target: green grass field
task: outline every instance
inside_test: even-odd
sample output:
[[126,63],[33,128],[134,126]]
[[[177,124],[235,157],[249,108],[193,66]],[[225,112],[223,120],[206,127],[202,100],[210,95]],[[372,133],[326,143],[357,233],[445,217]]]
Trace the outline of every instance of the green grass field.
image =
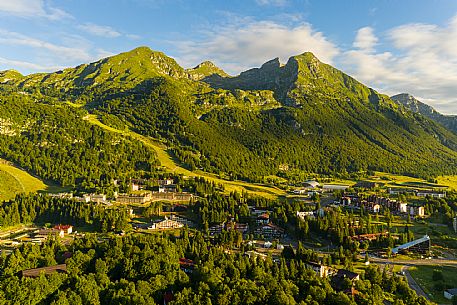
[[42,181],[32,176],[26,172],[4,161],[0,160],[0,201],[7,200],[15,197],[16,194],[21,193],[25,193],[34,192],[42,190],[45,190],[49,187]]
[[409,268],[410,274],[426,293],[430,296],[431,300],[439,304],[451,304],[451,301],[444,298],[442,289],[439,291],[435,290],[435,283],[436,283],[433,279],[433,270],[439,270],[442,272],[444,279],[444,283],[450,286],[453,288],[457,287],[457,268],[448,266],[415,266]]

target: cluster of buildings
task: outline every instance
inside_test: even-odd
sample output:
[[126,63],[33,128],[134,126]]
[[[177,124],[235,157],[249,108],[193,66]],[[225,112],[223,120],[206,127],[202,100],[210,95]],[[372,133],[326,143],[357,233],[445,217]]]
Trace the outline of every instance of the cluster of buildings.
[[215,235],[220,234],[224,231],[229,231],[234,230],[244,234],[248,233],[249,229],[249,225],[244,223],[239,223],[231,221],[227,222],[224,222],[217,224],[214,225],[209,228],[209,232],[211,236]]
[[366,211],[373,213],[379,213],[383,209],[389,209],[391,212],[399,214],[408,214],[415,217],[422,217],[426,214],[423,206],[415,204],[409,204],[388,198],[372,195],[367,198],[362,200],[358,195],[351,195],[345,194],[340,200],[339,204],[345,206],[353,207],[358,208],[362,208]]

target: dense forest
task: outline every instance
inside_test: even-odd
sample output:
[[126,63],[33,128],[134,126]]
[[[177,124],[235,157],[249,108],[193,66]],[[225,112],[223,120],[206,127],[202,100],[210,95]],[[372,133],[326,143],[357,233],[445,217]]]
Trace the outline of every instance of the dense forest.
[[[192,236],[185,229],[179,237],[164,235],[131,235],[123,237],[112,237],[100,243],[92,234],[76,240],[69,248],[51,240],[42,246],[32,245],[25,245],[15,251],[9,256],[0,256],[0,299],[7,304],[163,304],[165,296],[173,304],[339,304],[382,304],[385,297],[389,298],[393,304],[428,304],[424,297],[417,297],[404,280],[374,266],[367,267],[363,278],[355,283],[358,293],[352,298],[341,292],[337,292],[325,278],[320,278],[311,270],[306,267],[307,252],[285,253],[279,261],[273,261],[270,257],[264,260],[239,254],[226,254],[223,248],[211,246],[199,232]],[[18,272],[25,269],[62,263],[65,252],[71,252],[71,257],[66,260],[68,273],[43,276],[32,279],[19,276]],[[191,259],[195,265],[186,272],[180,269],[179,258]]]
[[108,132],[83,120],[86,111],[60,103],[54,104],[51,99],[38,101],[26,95],[15,92],[9,93],[0,93],[0,156],[45,179],[57,182],[64,186],[76,186],[87,189],[112,185],[113,179],[123,178],[135,172],[153,172],[158,164],[153,151],[140,142]]

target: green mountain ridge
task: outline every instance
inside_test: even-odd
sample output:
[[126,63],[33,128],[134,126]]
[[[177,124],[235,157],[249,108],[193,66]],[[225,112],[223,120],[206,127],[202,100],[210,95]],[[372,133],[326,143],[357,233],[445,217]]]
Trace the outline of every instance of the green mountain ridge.
[[[20,93],[24,91],[36,100],[57,105],[70,101],[85,106],[82,110],[97,115],[103,123],[119,128],[128,128],[143,135],[160,139],[168,143],[174,157],[190,169],[200,168],[206,171],[252,181],[262,181],[263,177],[273,174],[289,177],[299,172],[330,174],[352,172],[369,169],[427,177],[448,173],[457,173],[457,136],[424,116],[410,112],[387,96],[367,87],[348,75],[320,61],[310,52],[291,57],[284,66],[276,58],[259,67],[246,71],[237,76],[230,76],[210,62],[205,62],[192,69],[184,69],[165,54],[141,47],[136,49],[95,62],[53,73],[24,76],[8,74],[10,79],[0,89]],[[0,81],[6,78],[7,72],[1,72]]]

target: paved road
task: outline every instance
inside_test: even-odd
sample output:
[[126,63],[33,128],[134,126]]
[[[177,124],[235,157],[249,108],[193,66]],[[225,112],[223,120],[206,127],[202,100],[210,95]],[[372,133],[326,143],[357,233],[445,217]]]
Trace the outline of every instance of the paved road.
[[428,300],[430,300],[428,296],[423,290],[417,283],[414,279],[410,274],[408,269],[409,269],[410,266],[403,266],[401,269],[402,272],[405,276],[408,283],[410,287],[411,288],[416,291],[417,295],[422,296],[423,296]]
[[457,259],[429,259],[407,260],[396,260],[386,259],[380,258],[370,257],[370,261],[374,263],[382,264],[397,265],[404,265],[411,266],[420,265],[443,265],[456,266],[457,264]]

